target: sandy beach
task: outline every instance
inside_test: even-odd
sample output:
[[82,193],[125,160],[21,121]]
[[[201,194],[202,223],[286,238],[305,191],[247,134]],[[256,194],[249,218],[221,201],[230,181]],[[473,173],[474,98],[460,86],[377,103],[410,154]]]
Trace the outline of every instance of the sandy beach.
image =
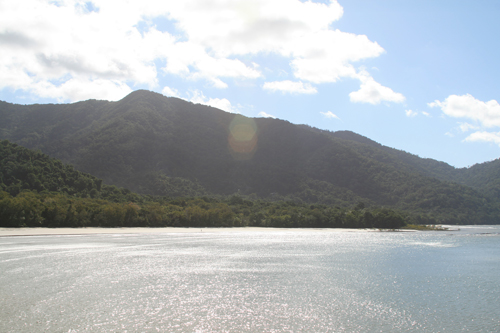
[[[0,228],[0,237],[13,236],[32,236],[55,235],[74,235],[97,234],[126,234],[161,233],[198,233],[202,232],[207,233],[230,233],[253,232],[292,232],[305,229],[287,228],[263,228],[259,227],[221,228],[178,228],[169,227],[165,228]],[[337,228],[335,229],[306,229],[315,232],[365,232],[378,231],[375,229],[345,229]]]

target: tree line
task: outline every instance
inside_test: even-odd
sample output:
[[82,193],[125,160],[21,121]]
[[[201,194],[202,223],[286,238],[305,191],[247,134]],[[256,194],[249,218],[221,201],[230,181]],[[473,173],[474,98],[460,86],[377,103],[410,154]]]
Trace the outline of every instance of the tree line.
[[311,205],[280,201],[276,202],[268,202],[260,200],[250,201],[237,196],[220,199],[208,197],[194,198],[159,198],[151,199],[143,198],[138,202],[127,201],[123,202],[115,202],[101,199],[72,197],[59,193],[38,193],[34,191],[24,191],[15,196],[0,191],[0,227],[181,227],[244,227],[248,226],[290,228],[375,228],[394,229],[403,227],[407,222],[404,214],[385,208],[368,209],[358,206],[351,208],[332,207],[325,205]]

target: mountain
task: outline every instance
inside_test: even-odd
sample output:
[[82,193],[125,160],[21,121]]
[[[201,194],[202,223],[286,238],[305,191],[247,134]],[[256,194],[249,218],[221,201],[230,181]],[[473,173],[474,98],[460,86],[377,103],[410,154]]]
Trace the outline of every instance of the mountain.
[[295,125],[283,120],[264,118],[249,118],[224,111],[139,89],[118,102],[91,100],[72,104],[46,105],[16,105],[0,101],[0,137],[47,154],[74,165],[76,169],[102,179],[105,183],[127,188],[138,193],[157,195],[173,195],[177,194],[200,195],[210,194],[227,195],[236,193],[246,196],[346,206],[362,202],[367,205],[379,205],[406,210],[421,215],[423,219],[432,216],[449,223],[498,223],[500,197],[497,190],[500,179],[500,162],[495,161],[478,165],[468,169],[456,169],[443,162],[426,159],[381,145],[365,137],[348,131],[330,132],[303,125]]
[[[114,202],[134,202],[141,201],[141,197],[127,189],[121,188],[111,185],[102,185],[103,181],[91,175],[75,170],[72,165],[66,164],[45,154],[18,145],[7,140],[0,140],[0,191],[15,197],[26,191],[47,195],[56,193],[71,198],[87,198],[108,200]],[[191,193],[182,193],[179,195],[186,195]]]
[[102,180],[87,174],[76,171],[71,165],[65,165],[59,161],[37,151],[30,150],[16,144],[13,144],[6,140],[0,141],[0,190],[5,191],[14,196],[27,189],[39,192],[48,191],[64,193],[68,195],[79,195],[97,197],[102,187]]
[[[407,226],[412,217],[386,208],[374,207],[366,208],[359,204],[355,207],[343,208],[320,205],[301,204],[294,202],[255,200],[245,200],[237,195],[221,198],[217,198],[205,196],[188,198],[184,197],[172,198],[164,197],[140,196],[127,189],[102,184],[102,180],[76,170],[71,166],[38,151],[31,150],[3,139],[0,143],[0,227],[180,227],[223,227],[240,226],[322,228],[374,228],[393,229]],[[182,179],[172,182],[173,188],[184,189]]]

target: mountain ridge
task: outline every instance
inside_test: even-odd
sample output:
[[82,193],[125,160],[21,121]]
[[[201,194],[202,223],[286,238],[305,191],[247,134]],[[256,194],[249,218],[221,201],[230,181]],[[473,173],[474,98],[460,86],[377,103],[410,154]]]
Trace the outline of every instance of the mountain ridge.
[[116,102],[90,100],[71,104],[22,106],[8,103],[0,105],[0,139],[7,139],[32,149],[37,149],[74,166],[79,170],[103,179],[106,183],[128,188],[143,194],[161,195],[171,179],[182,178],[200,186],[208,193],[226,195],[237,193],[265,198],[279,198],[344,206],[358,202],[400,208],[424,214],[453,215],[452,210],[460,211],[452,218],[464,220],[462,216],[473,214],[464,208],[471,205],[479,210],[484,201],[489,208],[482,208],[490,220],[496,219],[500,200],[496,185],[500,176],[500,165],[495,161],[474,166],[468,169],[457,169],[443,162],[427,159],[388,147],[355,133],[347,131],[330,132],[305,125],[295,125],[284,120],[265,118],[250,118],[225,112],[221,110],[144,90],[138,90]]

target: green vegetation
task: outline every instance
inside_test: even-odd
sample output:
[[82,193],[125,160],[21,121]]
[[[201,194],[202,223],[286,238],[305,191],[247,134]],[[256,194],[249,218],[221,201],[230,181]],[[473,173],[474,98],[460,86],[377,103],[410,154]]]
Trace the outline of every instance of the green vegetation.
[[[327,228],[398,228],[404,225],[404,217],[395,211],[387,209],[365,209],[362,203],[351,209],[321,205],[312,205],[294,202],[255,200],[248,200],[236,195],[223,198],[208,197],[186,198],[178,198],[142,196],[128,190],[102,184],[101,180],[87,174],[76,171],[70,165],[66,165],[46,155],[3,140],[0,144],[0,227],[164,227],[168,226],[187,227],[227,227],[240,226]],[[172,188],[183,186],[183,180],[171,180]]]
[[11,195],[15,196],[24,190],[34,190],[38,192],[58,192],[70,195],[97,197],[102,188],[102,180],[87,174],[77,171],[70,165],[64,165],[61,161],[50,158],[46,155],[40,152],[30,150],[15,144],[11,144],[7,139],[0,142],[0,190],[8,192]]
[[0,192],[0,227],[240,227],[249,226],[291,228],[371,228],[394,229],[402,227],[405,223],[403,215],[388,209],[356,210],[318,205],[312,206],[283,202],[246,201],[238,197],[233,197],[222,200],[207,197],[197,198],[187,198],[142,200],[138,203],[132,202],[115,202],[99,199],[71,197],[64,194],[40,193],[25,191],[14,197],[5,192]]
[[[230,124],[235,120],[247,121],[243,116],[146,91],[137,91],[117,102],[91,100],[72,104],[23,106],[0,102],[0,138],[49,155],[74,166],[65,179],[57,174],[62,172],[57,163],[43,166],[38,162],[26,162],[18,168],[2,163],[3,190],[14,197],[24,190],[31,189],[47,195],[54,191],[82,199],[99,199],[119,203],[123,194],[132,198],[128,201],[142,205],[141,200],[163,197],[205,197],[216,198],[222,203],[229,197],[236,195],[251,201],[294,203],[306,207],[314,206],[335,207],[347,211],[362,201],[367,208],[380,207],[402,212],[410,224],[495,224],[500,222],[500,161],[495,161],[465,169],[456,169],[442,162],[426,159],[383,146],[369,139],[348,131],[331,132],[274,119],[253,119],[254,136],[249,156],[232,150]],[[53,170],[53,176],[33,176],[33,168]],[[102,184],[110,184],[118,187],[108,187]]]

